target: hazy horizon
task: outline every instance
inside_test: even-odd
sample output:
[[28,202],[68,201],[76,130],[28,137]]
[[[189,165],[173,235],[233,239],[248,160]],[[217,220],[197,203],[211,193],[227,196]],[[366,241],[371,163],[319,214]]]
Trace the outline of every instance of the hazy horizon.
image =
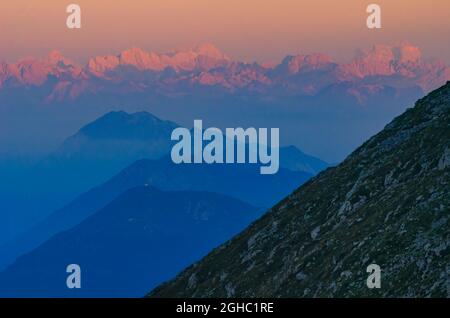
[[249,62],[279,62],[285,55],[318,52],[327,54],[339,61],[346,61],[354,55],[355,50],[368,48],[375,44],[393,45],[406,41],[421,48],[424,56],[439,58],[450,63],[450,45],[443,40],[450,31],[450,22],[448,15],[450,4],[447,0],[415,0],[394,2],[385,0],[376,1],[382,8],[382,29],[370,30],[365,26],[367,0],[349,0],[344,3],[328,0],[305,1],[291,0],[249,0],[244,2],[236,0],[218,0],[213,2],[205,0],[155,0],[151,2],[139,0],[96,1],[78,0],[73,2],[79,4],[82,10],[82,28],[78,30],[68,30],[65,25],[67,3],[50,0],[19,0],[12,3],[0,3],[1,18],[0,29],[6,31],[0,33],[0,60],[11,62],[30,56],[42,57],[52,50],[57,50],[80,63],[85,63],[89,57],[116,53],[131,47],[139,47],[148,51],[162,52],[179,47],[187,47],[205,42],[212,43],[232,58]]

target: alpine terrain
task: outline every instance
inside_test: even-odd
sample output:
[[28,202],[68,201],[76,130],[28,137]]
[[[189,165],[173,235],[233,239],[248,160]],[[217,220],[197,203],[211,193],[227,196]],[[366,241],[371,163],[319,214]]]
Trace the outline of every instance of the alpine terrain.
[[[390,123],[379,133],[367,141],[335,168],[329,168],[312,179],[271,209],[259,220],[229,242],[216,249],[201,261],[189,267],[174,280],[166,283],[150,293],[151,297],[378,297],[450,297],[450,94],[450,81],[444,86],[432,92]],[[378,264],[381,269],[381,288],[369,289],[366,284],[369,275],[366,271],[369,264]]]

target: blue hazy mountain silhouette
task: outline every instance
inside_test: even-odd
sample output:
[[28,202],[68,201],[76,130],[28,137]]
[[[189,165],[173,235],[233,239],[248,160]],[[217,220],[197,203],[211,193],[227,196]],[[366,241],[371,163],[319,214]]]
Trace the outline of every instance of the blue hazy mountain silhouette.
[[[181,191],[164,192],[149,186],[142,186],[128,190],[99,211],[68,231],[59,233],[31,252],[21,257],[0,275],[0,296],[29,297],[140,297],[149,289],[170,278],[186,266],[199,259],[212,249],[239,232],[260,216],[262,211],[239,200],[224,195],[207,192]],[[82,289],[78,290],[69,290],[66,286],[66,267],[70,264],[77,264],[81,266]]]
[[[133,162],[140,159],[158,159],[169,153],[172,143],[170,139],[172,130],[179,126],[175,123],[162,120],[147,112],[128,113],[121,111],[108,113],[81,128],[76,134],[66,139],[57,150],[40,163],[37,169],[47,177],[54,177],[58,183],[66,188],[74,188],[83,190],[106,180]],[[96,173],[88,173],[93,170]]]
[[[0,190],[0,211],[6,213],[0,219],[0,232],[8,232],[13,236],[46,217],[51,212],[63,206],[88,189],[105,181],[136,160],[144,158],[157,159],[165,155],[170,151],[171,143],[170,136],[171,132],[177,125],[173,122],[161,120],[147,112],[127,113],[121,111],[109,112],[83,127],[75,134],[68,138],[54,151],[41,161],[21,170],[15,169],[13,173],[10,165],[0,165]],[[5,219],[10,221],[11,225],[6,225]],[[0,233],[0,245],[3,237]]]
[[168,156],[158,160],[143,159],[134,163],[106,182],[84,193],[64,207],[58,210],[18,238],[0,247],[0,269],[22,254],[29,251],[56,233],[69,229],[97,211],[126,190],[137,186],[150,185],[162,190],[184,190],[209,191],[231,196],[259,207],[269,207],[280,200],[311,177],[310,173],[291,171],[282,167],[276,175],[260,175],[259,166],[252,164],[235,164],[231,165],[219,164],[212,165],[174,164]]

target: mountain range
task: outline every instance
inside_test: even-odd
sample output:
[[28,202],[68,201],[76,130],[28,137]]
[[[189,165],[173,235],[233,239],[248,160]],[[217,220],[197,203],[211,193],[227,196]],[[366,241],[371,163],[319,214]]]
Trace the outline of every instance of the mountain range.
[[308,53],[287,56],[277,64],[239,61],[228,56],[211,44],[204,44],[189,49],[175,50],[163,53],[148,52],[138,48],[128,49],[114,55],[92,57],[84,66],[54,51],[44,58],[26,58],[16,62],[0,63],[0,165],[2,157],[28,157],[40,159],[60,145],[68,135],[84,124],[110,111],[140,112],[145,111],[187,127],[196,119],[200,119],[215,127],[282,127],[281,145],[293,145],[330,162],[339,162],[365,140],[382,129],[386,124],[431,90],[450,80],[449,66],[440,60],[423,57],[419,48],[411,44],[402,43],[397,45],[375,45],[367,50],[361,50],[345,61],[336,61],[323,53]]
[[[275,204],[259,221],[169,282],[153,291],[152,296],[238,297],[271,296],[291,297],[312,296],[440,296],[444,295],[448,260],[448,178],[449,156],[448,113],[450,83],[421,100],[355,151],[343,163],[310,177],[328,166],[325,162],[307,155],[293,146],[280,149],[282,167],[277,175],[261,176],[256,165],[174,165],[166,154],[171,145],[165,136],[178,124],[162,120],[146,112],[110,112],[82,128],[39,164],[56,171],[28,175],[28,179],[16,179],[20,190],[32,189],[32,195],[40,196],[46,183],[55,188],[50,199],[55,203],[80,180],[86,183],[80,189],[98,184],[51,214],[28,232],[0,248],[0,266],[10,265],[0,277],[6,292],[19,292],[49,281],[48,292],[60,294],[61,280],[66,274],[57,256],[64,255],[61,262],[71,262],[69,254],[64,254],[65,242],[71,242],[67,248],[97,274],[98,280],[87,278],[92,287],[85,295],[122,295],[107,278],[122,267],[128,269],[119,285],[132,297],[137,289],[143,294],[236,233],[258,217],[260,210]],[[409,97],[431,88],[448,75],[448,69],[443,63],[423,60],[418,49],[410,45],[396,47],[376,46],[372,50],[360,53],[351,63],[337,64],[320,54],[287,58],[278,66],[270,67],[233,61],[209,44],[190,50],[188,54],[172,52],[156,56],[136,49],[116,57],[105,57],[89,64],[94,68],[80,67],[55,52],[44,60],[27,59],[14,67],[2,63],[0,100],[19,94],[27,99],[66,102],[93,94],[102,100],[109,94],[127,99],[132,94],[159,94],[173,97],[188,94],[196,99],[204,93],[220,98],[220,94],[239,95],[238,101],[245,101],[255,94],[262,99],[282,95],[286,103],[265,104],[282,118],[287,117],[295,121],[295,140],[313,140],[321,132],[316,120],[320,117],[329,135],[338,132],[330,124],[330,115],[345,126],[350,122],[366,125],[360,118],[367,106],[405,94]],[[200,249],[190,254],[176,253],[189,262],[174,263],[174,255],[162,254],[167,262],[156,266],[168,268],[144,286],[145,268],[136,268],[141,263],[153,266],[144,250],[153,242],[161,242],[171,247],[177,234],[170,231],[171,214],[179,216],[185,224],[193,224],[192,206],[203,205],[204,198],[207,210],[218,211],[217,218],[229,217],[233,207],[240,211],[251,211],[249,218],[240,218],[226,235],[214,220],[212,245],[204,246],[196,235]],[[372,293],[365,288],[365,267],[371,263],[380,264],[386,276],[386,288]],[[201,74],[213,74],[220,71],[236,86],[226,86],[222,80],[211,85],[188,79]],[[267,115],[267,107],[254,113],[238,102],[237,113],[265,117],[267,122],[278,119]],[[391,115],[391,104],[380,103],[372,114]],[[116,245],[135,262],[117,261]],[[148,225],[165,228],[155,236],[147,235]],[[32,205],[29,214],[41,213],[26,194],[22,199]],[[314,126],[315,135],[301,134],[306,124]],[[67,82],[68,91],[54,91],[62,79]],[[236,75],[242,71],[253,79],[246,82]],[[189,98],[181,98],[188,111],[197,114],[189,106]],[[254,74],[266,76],[270,82],[255,80]],[[299,101],[310,101],[302,109],[294,109]],[[114,259],[117,263],[105,266],[103,259]],[[243,71],[248,67],[262,70],[258,73]],[[359,133],[349,125],[348,129],[352,136]],[[135,219],[144,220],[135,227],[131,224]],[[195,231],[202,233],[207,227],[206,223]],[[108,181],[102,183],[93,179],[100,176]],[[341,145],[333,139],[331,143],[338,149]],[[74,174],[73,178],[64,174],[64,170]],[[94,66],[104,60],[103,68]],[[231,113],[234,122],[241,119]],[[355,100],[360,111],[353,108]],[[167,234],[169,241],[160,240]]]
[[0,99],[5,91],[19,88],[26,89],[28,95],[36,86],[41,88],[38,98],[45,102],[73,100],[87,95],[112,94],[137,94],[177,96],[189,95],[193,92],[216,92],[238,94],[259,94],[273,96],[314,96],[329,86],[339,88],[342,83],[353,83],[353,87],[344,88],[345,93],[363,103],[368,96],[376,94],[385,87],[394,87],[400,92],[406,88],[415,88],[426,92],[441,85],[450,78],[450,67],[441,61],[423,58],[419,48],[407,43],[392,46],[384,45],[375,45],[369,50],[360,50],[349,63],[338,63],[327,55],[319,53],[292,55],[287,56],[277,65],[269,67],[264,63],[248,63],[232,59],[211,44],[207,43],[186,50],[163,53],[148,52],[138,48],[132,48],[115,55],[92,57],[84,67],[63,56],[60,52],[53,51],[43,59],[29,58],[13,63],[0,63]]
[[[447,84],[426,96],[357,149],[338,166],[324,171],[303,185],[268,211],[264,216],[234,238],[213,251],[203,259],[187,268],[174,279],[158,287],[150,293],[150,297],[386,297],[449,297],[450,225],[450,81]],[[380,288],[371,289],[366,283],[369,277],[368,267],[374,264],[381,268]]]

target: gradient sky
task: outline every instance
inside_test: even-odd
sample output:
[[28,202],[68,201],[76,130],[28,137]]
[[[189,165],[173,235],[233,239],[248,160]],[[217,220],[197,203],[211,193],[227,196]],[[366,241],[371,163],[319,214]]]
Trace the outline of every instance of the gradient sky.
[[[178,47],[184,47],[203,42],[212,42],[232,57],[248,61],[278,61],[287,54],[318,52],[328,53],[338,60],[349,60],[356,48],[366,48],[376,43],[392,44],[407,41],[419,46],[425,55],[444,59],[450,63],[450,0],[342,0],[185,0],[20,0],[4,1],[0,1],[0,60],[13,61],[21,57],[46,55],[50,50],[57,49],[80,62],[86,62],[87,58],[95,55],[116,53],[132,46],[159,52]],[[78,3],[82,9],[82,30],[68,30],[65,24],[66,18],[65,7],[71,3]],[[367,17],[366,6],[371,3],[381,4],[383,29],[379,30],[368,30],[365,23]]]

